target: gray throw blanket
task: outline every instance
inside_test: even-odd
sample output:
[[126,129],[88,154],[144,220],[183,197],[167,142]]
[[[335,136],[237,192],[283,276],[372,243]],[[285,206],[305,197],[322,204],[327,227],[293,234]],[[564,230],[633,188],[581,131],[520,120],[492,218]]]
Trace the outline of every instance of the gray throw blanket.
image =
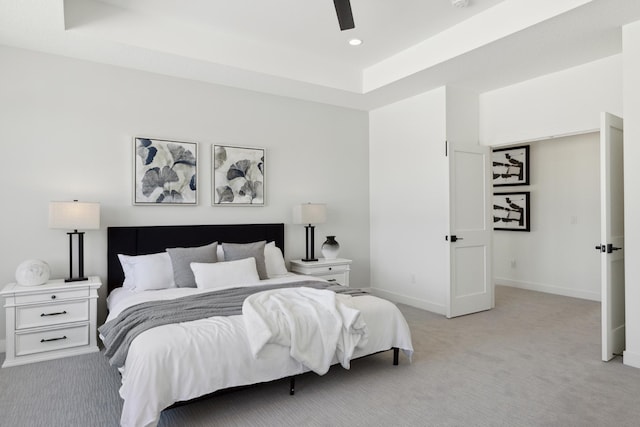
[[273,289],[297,287],[308,287],[318,289],[325,289],[340,293],[356,296],[366,294],[364,290],[334,285],[320,281],[301,281],[292,283],[233,288],[187,296],[169,300],[153,301],[137,304],[125,309],[115,318],[104,324],[98,329],[105,345],[105,354],[112,366],[120,367],[124,365],[130,344],[140,333],[155,327],[168,324],[186,322],[216,316],[228,316],[242,314],[242,306],[245,298],[254,293]]

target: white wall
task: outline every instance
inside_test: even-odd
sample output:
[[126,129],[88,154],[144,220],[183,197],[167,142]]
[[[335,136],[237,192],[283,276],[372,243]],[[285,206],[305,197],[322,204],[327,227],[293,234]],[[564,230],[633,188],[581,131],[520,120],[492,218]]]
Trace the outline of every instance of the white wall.
[[533,290],[600,301],[600,254],[593,249],[600,239],[599,158],[599,132],[534,142],[530,144],[530,186],[495,187],[493,192],[531,191],[531,232],[494,231],[494,275],[496,283]]
[[599,129],[600,112],[606,111],[622,117],[622,54],[610,57],[485,93],[480,95],[480,144],[485,145],[502,145],[562,135],[567,135]]
[[446,244],[444,237],[447,233],[448,211],[447,160],[444,154],[446,134],[446,88],[441,88],[389,105],[370,112],[370,210],[371,232],[371,283],[376,292],[397,301],[406,303],[435,312],[444,313],[445,293],[445,280]]
[[457,144],[470,145],[477,145],[479,137],[479,97],[477,93],[457,87],[446,86],[446,137],[447,141]]
[[[25,259],[40,258],[52,266],[52,278],[68,276],[68,245],[65,231],[47,229],[48,201],[75,199],[100,202],[102,206],[102,225],[99,231],[87,232],[85,239],[85,272],[106,278],[106,227],[121,225],[138,225],[284,222],[290,224],[292,205],[303,202],[325,202],[328,206],[328,222],[316,227],[317,252],[326,234],[336,235],[342,247],[341,256],[353,259],[351,282],[356,286],[367,286],[369,282],[369,228],[368,115],[364,112],[256,93],[0,46],[0,140],[5,154],[0,177],[3,184],[3,201],[0,213],[0,284],[12,283],[16,266]],[[135,207],[131,205],[133,135],[199,142],[199,181],[200,201],[198,207]],[[266,147],[267,206],[258,208],[211,207],[210,147],[214,143]],[[298,258],[304,255],[304,227],[288,224],[286,230],[286,258]],[[0,343],[5,337],[5,322],[3,314],[0,318]],[[104,286],[101,290],[100,315],[105,315]]]
[[640,220],[640,193],[637,186],[640,181],[640,170],[637,166],[640,160],[640,21],[623,27],[623,43],[624,119],[624,159],[625,195],[625,292],[626,312],[626,348],[623,359],[625,364],[640,368],[640,304],[640,262]]

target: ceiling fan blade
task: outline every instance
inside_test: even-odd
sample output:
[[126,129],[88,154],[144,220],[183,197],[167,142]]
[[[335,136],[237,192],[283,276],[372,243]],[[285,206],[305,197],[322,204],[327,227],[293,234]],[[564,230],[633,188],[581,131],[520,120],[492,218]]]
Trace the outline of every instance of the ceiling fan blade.
[[341,31],[355,28],[350,2],[350,0],[334,0],[334,3],[339,24]]

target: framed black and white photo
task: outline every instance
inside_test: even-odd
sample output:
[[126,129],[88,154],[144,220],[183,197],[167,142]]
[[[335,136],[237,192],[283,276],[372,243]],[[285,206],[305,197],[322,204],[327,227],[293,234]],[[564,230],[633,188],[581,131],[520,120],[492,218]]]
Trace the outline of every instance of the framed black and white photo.
[[137,137],[134,140],[134,178],[133,201],[134,205],[197,205],[197,143]]
[[493,187],[506,186],[529,185],[529,145],[522,146],[499,149],[494,149],[492,153],[492,161],[493,183]]
[[212,178],[213,182],[212,191],[212,205],[217,206],[264,206],[265,202],[265,149],[257,148],[217,145],[213,145],[212,150],[212,161],[213,169]]
[[495,193],[493,197],[493,218],[494,230],[525,231],[530,232],[530,192],[506,192],[504,193]]

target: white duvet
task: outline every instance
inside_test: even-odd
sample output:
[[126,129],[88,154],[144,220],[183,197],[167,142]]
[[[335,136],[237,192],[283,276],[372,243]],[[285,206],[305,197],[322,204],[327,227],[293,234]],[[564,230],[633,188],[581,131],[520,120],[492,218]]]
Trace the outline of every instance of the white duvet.
[[[225,388],[269,381],[305,372],[310,369],[291,357],[289,348],[275,344],[265,344],[261,349],[257,358],[252,354],[243,315],[224,317],[213,317],[190,322],[160,326],[141,333],[131,344],[125,365],[121,370],[122,380],[120,395],[124,400],[121,425],[127,427],[156,426],[162,410],[175,402],[189,400]],[[354,347],[353,358],[370,354],[396,347],[401,349],[410,357],[413,351],[409,328],[403,316],[394,304],[382,299],[367,295],[350,298],[352,307],[359,312],[368,332],[366,343]],[[108,299],[110,313],[107,320],[114,318],[125,308],[144,301],[176,298],[206,291],[190,288],[169,289],[136,293],[118,288]],[[280,282],[306,280],[304,276],[296,276],[279,279],[264,280],[264,285]]]
[[347,370],[354,350],[365,345],[368,336],[366,324],[363,320],[360,311],[353,306],[351,296],[343,295],[327,290],[300,287],[296,288],[277,289],[261,292],[251,295],[245,299],[242,311],[250,347],[253,356],[258,359],[262,350],[269,344],[276,344],[288,348],[291,357],[319,375],[323,375],[328,371],[332,361],[336,358]]

